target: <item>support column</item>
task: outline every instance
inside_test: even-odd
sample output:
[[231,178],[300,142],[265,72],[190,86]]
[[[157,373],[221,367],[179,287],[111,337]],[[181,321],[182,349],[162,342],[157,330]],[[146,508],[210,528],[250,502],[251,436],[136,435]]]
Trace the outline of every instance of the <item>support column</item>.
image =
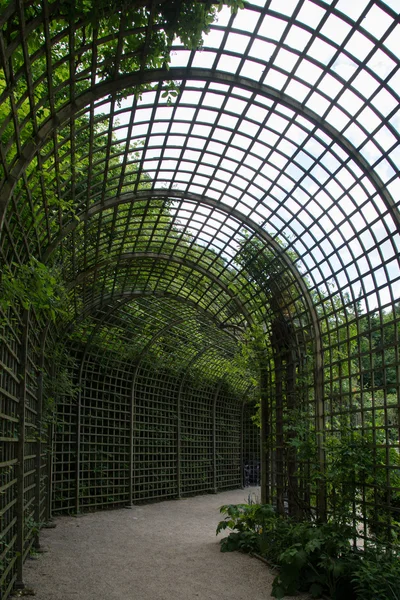
[[25,490],[24,481],[25,467],[24,469],[25,457],[25,416],[27,373],[27,355],[28,343],[29,311],[25,309],[22,316],[22,327],[19,358],[19,379],[20,377],[18,400],[18,422],[19,436],[17,446],[17,464],[16,468],[17,484],[17,500],[16,505],[17,519],[16,536],[17,534],[16,545],[17,557],[16,562],[17,576],[15,585],[16,589],[21,589],[25,587],[23,580],[23,568],[25,545],[24,533],[25,523],[25,507],[24,494]]
[[177,410],[176,417],[176,475],[177,493],[177,497],[181,499],[181,453],[181,396],[183,389],[184,377],[181,382],[177,397],[177,401],[176,410]]
[[[80,474],[81,470],[80,466],[81,450],[81,386],[79,386],[77,397],[77,404],[76,427],[76,459],[75,480],[76,484],[75,499],[75,509],[76,515],[80,515]],[[80,378],[80,385],[81,383],[81,376]]]
[[54,424],[51,422],[48,428],[47,463],[47,488],[46,511],[46,523],[48,524],[52,521],[53,493],[53,475],[54,443]]
[[[42,439],[43,433],[43,426],[42,422],[43,414],[43,375],[44,361],[43,342],[41,348],[40,364],[38,366],[39,370],[37,378],[37,427],[36,434],[37,438],[36,445],[36,462],[35,466],[36,472],[35,509],[34,518],[37,525],[37,529],[34,541],[34,547],[39,550],[40,546],[39,535],[39,529],[41,521],[41,480],[42,458],[42,451],[43,443]],[[42,343],[43,341],[43,334],[42,336]]]
[[133,508],[133,481],[134,459],[134,439],[135,417],[135,392],[137,373],[138,373],[140,362],[136,367],[133,375],[132,382],[131,394],[130,415],[130,445],[129,468],[129,497],[128,504],[126,508]]
[[[53,471],[54,449],[54,424],[52,419],[48,426],[47,434],[48,438],[47,447],[47,488],[46,511],[46,523],[49,524],[52,519],[52,510],[53,492],[52,494],[53,486]],[[50,366],[51,371],[49,375],[52,381],[55,377],[55,366],[53,361]],[[53,411],[57,410],[55,406]],[[54,418],[54,412],[53,415]]]
[[[325,451],[324,447],[325,435],[325,418],[324,411],[323,388],[323,360],[320,340],[318,337],[317,342],[319,342],[316,349],[315,362],[314,384],[315,390],[316,416],[316,424],[317,442],[319,467],[321,474],[325,474]],[[318,481],[317,502],[317,507],[319,519],[325,522],[327,513],[326,485],[323,477]]]
[[277,503],[277,510],[279,514],[284,514],[284,443],[283,420],[283,379],[282,375],[283,362],[280,354],[276,354],[274,359],[275,361],[275,400],[276,406],[275,410],[276,420],[276,481]]
[[241,418],[240,441],[240,460],[241,480],[241,488],[243,489],[245,488],[244,465],[244,419],[245,401],[242,402],[241,414]]
[[260,475],[261,483],[261,503],[266,504],[271,503],[270,490],[270,451],[269,446],[270,424],[268,400],[268,372],[266,363],[266,359],[263,355],[260,359],[260,399],[261,421],[260,444],[260,451],[261,471]]
[[[289,516],[296,518],[300,516],[298,481],[296,452],[294,448],[286,443],[288,479],[288,508]],[[288,411],[292,413],[297,406],[296,397],[296,354],[293,349],[288,351],[286,358],[286,389],[287,405]],[[294,432],[290,430],[287,436],[289,439],[294,437]]]

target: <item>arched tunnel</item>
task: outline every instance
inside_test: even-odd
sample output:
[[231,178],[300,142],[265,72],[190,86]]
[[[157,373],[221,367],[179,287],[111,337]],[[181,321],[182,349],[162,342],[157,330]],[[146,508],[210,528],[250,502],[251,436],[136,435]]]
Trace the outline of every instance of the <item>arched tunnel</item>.
[[[0,18],[0,240],[1,257],[0,308],[1,515],[0,530],[0,589],[5,600],[24,579],[24,562],[52,515],[115,507],[236,488],[261,480],[262,500],[273,504],[278,512],[297,518],[312,515],[324,520],[345,505],[363,540],[373,539],[377,529],[392,539],[400,534],[399,183],[400,147],[400,13],[397,0],[257,0],[216,8],[210,3],[148,1],[125,3],[2,0]],[[360,470],[332,469],[337,445],[350,442],[370,457],[368,476]],[[200,41],[195,12],[176,22],[180,7],[191,5],[209,15]],[[341,484],[353,493],[339,502]]]

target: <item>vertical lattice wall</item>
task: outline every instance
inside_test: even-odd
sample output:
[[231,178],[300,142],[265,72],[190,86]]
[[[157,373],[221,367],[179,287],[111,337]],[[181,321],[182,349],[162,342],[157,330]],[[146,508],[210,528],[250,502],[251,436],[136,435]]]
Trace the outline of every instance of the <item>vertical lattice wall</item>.
[[218,489],[228,489],[237,487],[243,484],[242,479],[243,467],[241,453],[242,455],[242,425],[241,421],[242,413],[242,406],[238,403],[234,403],[231,390],[221,389],[216,400],[216,447],[217,469],[217,485]]
[[43,498],[41,493],[43,481],[41,460],[42,456],[40,424],[42,415],[41,404],[43,399],[39,397],[39,383],[38,379],[41,347],[40,338],[37,334],[37,324],[31,314],[28,324],[26,347],[26,353],[27,359],[25,377],[25,414],[24,418],[25,424],[24,467],[24,536],[25,540],[23,558],[27,556],[35,540],[43,514]]
[[66,396],[61,396],[58,400],[57,405],[56,424],[54,430],[54,435],[52,461],[52,504],[55,512],[62,510],[73,513],[76,509],[76,474],[77,464],[76,460],[77,452],[77,405],[76,400]]
[[[18,422],[19,400],[19,349],[18,342],[19,336],[16,332],[20,329],[15,321],[16,315],[11,312],[7,316],[3,316],[4,322],[1,333],[2,337],[1,354],[0,387],[1,407],[1,462],[2,470],[0,491],[1,495],[1,513],[2,534],[0,542],[0,558],[3,570],[0,580],[1,584],[1,592],[6,595],[16,579],[16,558],[15,554],[17,543],[17,461],[19,430]],[[10,335],[13,329],[15,335]]]
[[134,422],[133,439],[134,449],[133,472],[133,501],[140,501],[177,497],[177,399],[179,387],[179,382],[165,372],[158,372],[154,374],[143,368],[136,372],[134,390]]
[[187,380],[181,388],[180,407],[181,435],[181,494],[186,495],[216,490],[219,482],[215,480],[213,457],[213,448],[215,432],[213,428],[214,420],[214,409],[215,397],[218,393],[218,388],[209,385],[197,386]]
[[130,429],[131,381],[126,379],[125,370],[114,363],[100,363],[89,358],[85,361],[85,378],[81,388],[79,397],[80,401],[79,492],[79,505],[81,510],[112,506],[127,503],[128,498],[130,457]]
[[[219,383],[206,385],[187,377],[179,377],[162,370],[155,371],[146,366],[132,366],[116,362],[114,357],[89,355],[85,359],[81,373],[79,393],[76,402],[66,398],[59,404],[56,431],[53,494],[55,512],[70,512],[130,504],[130,488],[133,502],[151,501],[241,487],[245,442],[251,450],[254,461],[259,463],[259,447],[254,441],[257,435],[248,410],[243,410],[243,399]],[[79,456],[79,493],[77,489],[77,456]],[[76,420],[80,414],[80,426]]]
[[1,419],[0,442],[1,446],[0,515],[1,532],[0,543],[0,592],[6,598],[14,584],[22,579],[22,565],[33,546],[37,545],[39,528],[47,521],[49,508],[48,499],[48,441],[47,404],[43,386],[44,368],[44,336],[40,333],[41,328],[33,312],[25,311],[20,316],[11,309],[6,314],[2,314],[1,336],[2,340],[0,362],[0,413]]

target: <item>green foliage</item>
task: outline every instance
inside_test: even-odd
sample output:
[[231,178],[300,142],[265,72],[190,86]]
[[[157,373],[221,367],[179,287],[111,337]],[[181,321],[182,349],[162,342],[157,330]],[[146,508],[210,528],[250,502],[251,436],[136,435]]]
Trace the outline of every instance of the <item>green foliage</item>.
[[[98,46],[98,61],[102,65],[97,74],[105,81],[117,75],[116,70],[118,64],[119,74],[134,72],[143,67],[157,69],[168,65],[170,61],[170,49],[172,41],[178,37],[188,49],[195,49],[203,45],[203,35],[209,32],[210,26],[217,18],[217,12],[225,5],[229,6],[233,14],[244,5],[242,0],[222,0],[218,7],[215,3],[189,0],[169,0],[165,2],[154,2],[150,7],[147,3],[123,0],[62,0],[51,12],[50,30],[52,35],[59,33],[67,23],[80,24],[76,32],[76,47],[90,45],[94,30],[98,30],[98,37],[106,41]],[[78,89],[90,80],[90,52],[82,52],[76,62],[77,78],[76,84]],[[120,61],[114,61],[118,40],[118,33],[121,25],[134,32],[124,36],[123,55]],[[42,4],[37,0],[33,0],[25,9],[25,18],[28,22],[42,12]],[[35,31],[29,35],[28,43],[32,53],[44,42],[40,32]],[[8,21],[8,34],[13,37],[20,26],[16,16]],[[23,55],[16,51],[13,56],[15,69],[23,64]],[[65,52],[64,44],[54,48],[55,55],[59,49],[60,59]],[[140,86],[139,90],[127,90],[125,94],[136,93],[150,86]],[[58,83],[59,68],[53,74],[54,81]],[[0,6],[9,3],[2,0]],[[37,62],[32,66],[37,68]]]
[[[360,336],[360,345],[363,355],[361,360],[362,364],[363,378],[362,383],[364,388],[386,389],[389,394],[396,392],[396,340],[400,333],[400,302],[395,307],[393,311],[381,312],[375,311],[361,316],[359,324]],[[372,356],[368,355],[370,350],[372,351]]]
[[[319,484],[325,487],[329,512],[342,524],[351,524],[354,519],[354,510],[363,510],[368,521],[368,532],[380,542],[393,544],[399,542],[400,530],[396,509],[400,507],[400,456],[395,445],[388,447],[383,427],[384,422],[375,415],[375,427],[372,427],[371,411],[364,416],[364,429],[342,425],[339,419],[334,419],[324,434],[315,431],[315,422],[304,409],[288,411],[285,429],[287,435],[286,444],[295,451],[298,465],[307,466],[307,477],[311,493],[315,498]],[[322,440],[325,462],[323,470],[318,460],[318,435]],[[387,500],[390,487],[390,502]]]
[[277,515],[271,506],[255,504],[251,505],[240,504],[223,506],[220,510],[227,517],[217,525],[217,534],[228,528],[232,530],[228,537],[221,540],[221,552],[239,551],[260,554],[280,569],[273,582],[272,595],[279,599],[305,590],[316,598],[326,593],[334,600],[396,600],[400,582],[400,555],[396,551],[384,552],[369,548],[363,552],[352,544],[358,532],[348,525],[334,520],[326,523],[319,523],[308,521],[299,522]]
[[250,504],[225,505],[220,508],[220,513],[227,515],[224,520],[219,522],[217,529],[217,534],[228,528],[243,532],[251,529],[258,533],[262,530],[263,526],[268,519],[275,517],[275,513],[272,507],[268,505],[261,505],[257,503]]
[[[386,448],[384,435],[382,431],[369,432],[353,431],[342,432],[341,437],[332,435],[327,437],[326,444],[326,478],[328,494],[332,510],[338,518],[348,522],[352,519],[353,503],[360,503],[363,497],[367,506],[366,511],[370,534],[374,535],[379,542],[388,543],[398,543],[400,534],[400,527],[391,514],[391,508],[383,508],[388,505],[387,495],[388,485],[392,489],[390,503],[392,507],[400,506],[400,456],[395,448]],[[386,467],[390,463],[391,469],[388,474]]]
[[[162,26],[170,43],[176,35],[186,47],[193,49],[203,45],[203,34],[208,33],[210,25],[216,20],[217,8],[212,2],[199,2],[191,0],[170,0],[166,2],[155,3],[153,19],[153,23]],[[98,23],[107,24],[111,19],[123,14],[127,20],[137,27],[147,25],[149,13],[147,7],[141,6],[134,2],[129,3],[124,0],[87,0],[77,3],[69,0],[64,2],[68,18],[91,18],[93,26]],[[224,5],[228,5],[234,14],[240,8],[244,7],[242,0],[229,0],[219,2],[219,11]],[[162,38],[157,38],[159,45]]]
[[259,548],[259,542],[257,534],[250,531],[245,531],[238,533],[231,533],[228,537],[223,539],[221,543],[221,552],[230,552],[238,550],[240,551],[249,553],[254,552],[258,552]]
[[170,41],[176,36],[181,40],[184,45],[190,49],[194,49],[202,45],[203,41],[203,33],[207,33],[216,16],[216,8],[210,4],[206,3],[193,2],[182,0],[171,0],[161,5],[161,14],[165,25],[165,30]]
[[4,268],[0,284],[0,306],[4,313],[10,306],[20,304],[25,309],[33,308],[54,321],[58,316],[64,312],[66,294],[64,286],[61,280],[60,270],[54,267],[50,267],[31,257],[28,263],[20,265],[13,263],[12,268],[6,265]]
[[46,350],[46,357],[47,368],[44,369],[43,376],[43,395],[42,424],[46,426],[51,423],[56,424],[57,420],[57,413],[56,409],[58,401],[68,398],[72,405],[75,402],[79,391],[79,388],[74,379],[74,375],[77,367],[76,361],[71,356],[62,343],[52,343]]
[[367,483],[373,483],[374,463],[375,463],[374,448],[369,438],[358,431],[344,430],[339,434],[328,434],[325,439],[326,461],[325,477],[330,505],[337,518],[345,522],[352,518],[352,504]]
[[308,522],[290,523],[288,529],[289,533],[288,537],[289,547],[280,554],[279,559],[280,571],[273,584],[273,595],[277,598],[281,598],[288,594],[292,594],[299,590],[309,591],[313,597],[318,597],[326,591],[333,598],[345,598],[345,588],[350,586],[350,576],[352,564],[351,547],[350,541],[355,532],[350,528],[334,522],[320,525]]
[[[234,260],[244,270],[240,276],[241,284],[248,290],[249,300],[252,306],[256,307],[261,323],[265,317],[267,322],[274,318],[284,320],[287,325],[295,311],[298,294],[296,290],[295,279],[284,260],[261,239],[254,235],[250,235],[246,229],[240,232],[241,242]],[[287,250],[287,255],[294,264],[298,257],[293,251]],[[275,241],[283,247],[281,240],[277,239]]]
[[361,560],[357,561],[352,574],[352,579],[358,598],[365,600],[400,600],[400,555],[394,551],[383,552],[376,549],[368,549],[362,556]]
[[[230,374],[246,373],[249,380],[256,388],[259,384],[260,370],[261,363],[265,356],[266,350],[266,344],[265,333],[260,325],[252,325],[245,330],[242,335],[238,338],[236,354],[230,362],[228,367]],[[259,420],[259,414],[256,419]]]

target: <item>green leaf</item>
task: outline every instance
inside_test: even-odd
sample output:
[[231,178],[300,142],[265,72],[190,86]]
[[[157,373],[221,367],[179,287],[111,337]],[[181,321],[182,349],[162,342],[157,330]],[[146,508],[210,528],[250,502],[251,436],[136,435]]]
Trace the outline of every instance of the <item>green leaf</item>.
[[283,598],[284,598],[285,594],[286,594],[286,590],[284,586],[281,582],[279,576],[278,576],[274,579],[272,587],[271,595],[279,600]]
[[284,598],[285,594],[285,590],[283,586],[278,585],[274,587],[272,591],[272,596],[278,599],[278,600]]
[[323,586],[317,583],[313,583],[310,588],[310,590],[309,590],[313,598],[319,598],[321,595],[323,591]]

